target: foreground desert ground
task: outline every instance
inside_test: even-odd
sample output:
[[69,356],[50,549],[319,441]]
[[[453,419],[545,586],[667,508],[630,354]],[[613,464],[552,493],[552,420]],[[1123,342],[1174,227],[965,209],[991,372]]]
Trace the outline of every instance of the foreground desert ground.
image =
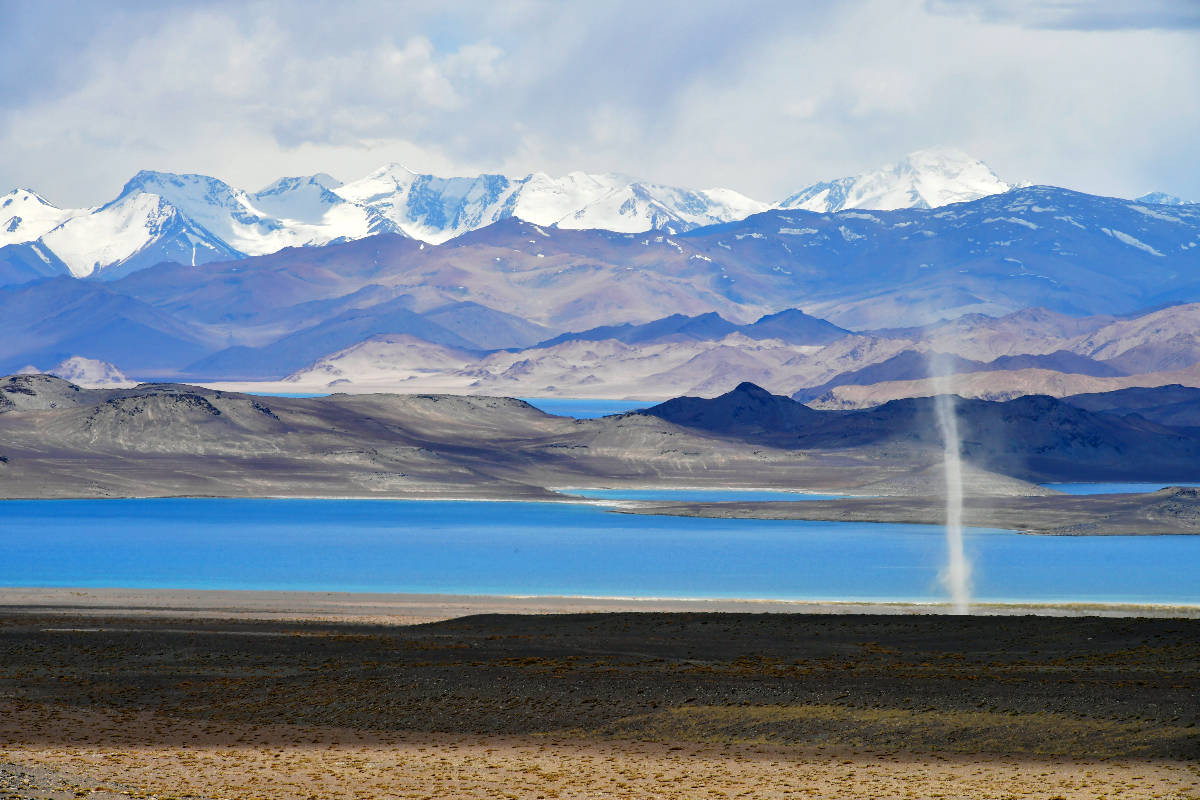
[[[944,616],[891,606],[882,613],[744,613],[754,605],[675,604],[664,614],[645,602],[499,599],[314,596],[270,596],[5,589],[0,609],[0,797],[403,798],[766,797],[1199,798],[1200,619],[1113,616],[1043,615]],[[505,611],[445,619],[469,611]]]

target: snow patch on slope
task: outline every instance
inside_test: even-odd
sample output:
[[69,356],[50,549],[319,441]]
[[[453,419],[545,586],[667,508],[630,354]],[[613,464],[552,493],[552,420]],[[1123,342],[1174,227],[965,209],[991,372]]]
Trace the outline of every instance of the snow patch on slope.
[[1165,255],[1153,247],[1122,231],[1104,227],[1100,229],[1108,235],[1127,245],[1134,247],[1155,256],[1163,257]]

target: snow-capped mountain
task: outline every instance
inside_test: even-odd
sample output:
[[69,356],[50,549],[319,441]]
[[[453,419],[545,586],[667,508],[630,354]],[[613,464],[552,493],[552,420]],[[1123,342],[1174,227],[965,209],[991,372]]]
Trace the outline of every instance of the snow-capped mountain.
[[635,232],[662,229],[673,233],[715,223],[738,220],[769,207],[726,188],[696,191],[641,182],[622,176],[573,173],[558,179],[538,172],[516,180],[495,174],[450,178],[415,173],[394,163],[346,185],[326,174],[283,178],[253,194],[206,175],[143,171],[132,177],[115,200],[96,209],[60,210],[29,190],[16,190],[0,198],[0,248],[10,245],[22,247],[4,255],[23,264],[21,275],[69,273],[77,278],[100,273],[110,278],[165,261],[189,264],[274,253],[286,247],[316,246],[389,232],[436,244],[512,216],[543,226]]
[[168,260],[195,264],[219,259],[236,258],[241,254],[199,225],[160,195],[142,191],[124,193],[110,204],[72,217],[38,238],[36,243],[63,262],[73,276],[83,277],[106,268],[121,268],[125,272]]
[[[346,203],[326,189],[320,176],[281,179],[253,196],[218,179],[205,176],[142,171],[138,173],[123,189],[121,197],[143,194],[157,195],[205,230],[237,252],[247,255],[264,255],[291,246],[317,245],[344,238],[360,238],[371,233],[367,210]],[[272,206],[276,214],[265,209]]]
[[950,148],[931,148],[911,153],[900,162],[854,176],[814,184],[790,196],[779,204],[779,208],[830,213],[847,209],[892,210],[907,208],[933,208],[1006,192],[1015,187],[1000,179],[986,164],[958,150]]

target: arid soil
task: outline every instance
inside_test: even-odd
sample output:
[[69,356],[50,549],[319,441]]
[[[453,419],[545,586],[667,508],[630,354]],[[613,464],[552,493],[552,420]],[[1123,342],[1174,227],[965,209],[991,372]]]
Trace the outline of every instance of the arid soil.
[[125,796],[228,798],[523,797],[873,797],[1198,798],[1200,784],[1200,619],[661,613],[482,615],[410,626],[158,616],[88,616],[28,611],[0,612],[0,798],[87,796],[94,788]]

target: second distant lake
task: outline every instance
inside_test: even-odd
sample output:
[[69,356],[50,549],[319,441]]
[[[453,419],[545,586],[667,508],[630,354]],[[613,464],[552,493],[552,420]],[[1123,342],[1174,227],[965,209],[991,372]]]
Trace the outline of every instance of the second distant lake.
[[840,495],[817,494],[753,489],[653,489],[644,490],[624,489],[570,489],[561,491],[566,495],[590,499],[605,500],[625,500],[686,502],[718,502],[795,501],[837,499]]

